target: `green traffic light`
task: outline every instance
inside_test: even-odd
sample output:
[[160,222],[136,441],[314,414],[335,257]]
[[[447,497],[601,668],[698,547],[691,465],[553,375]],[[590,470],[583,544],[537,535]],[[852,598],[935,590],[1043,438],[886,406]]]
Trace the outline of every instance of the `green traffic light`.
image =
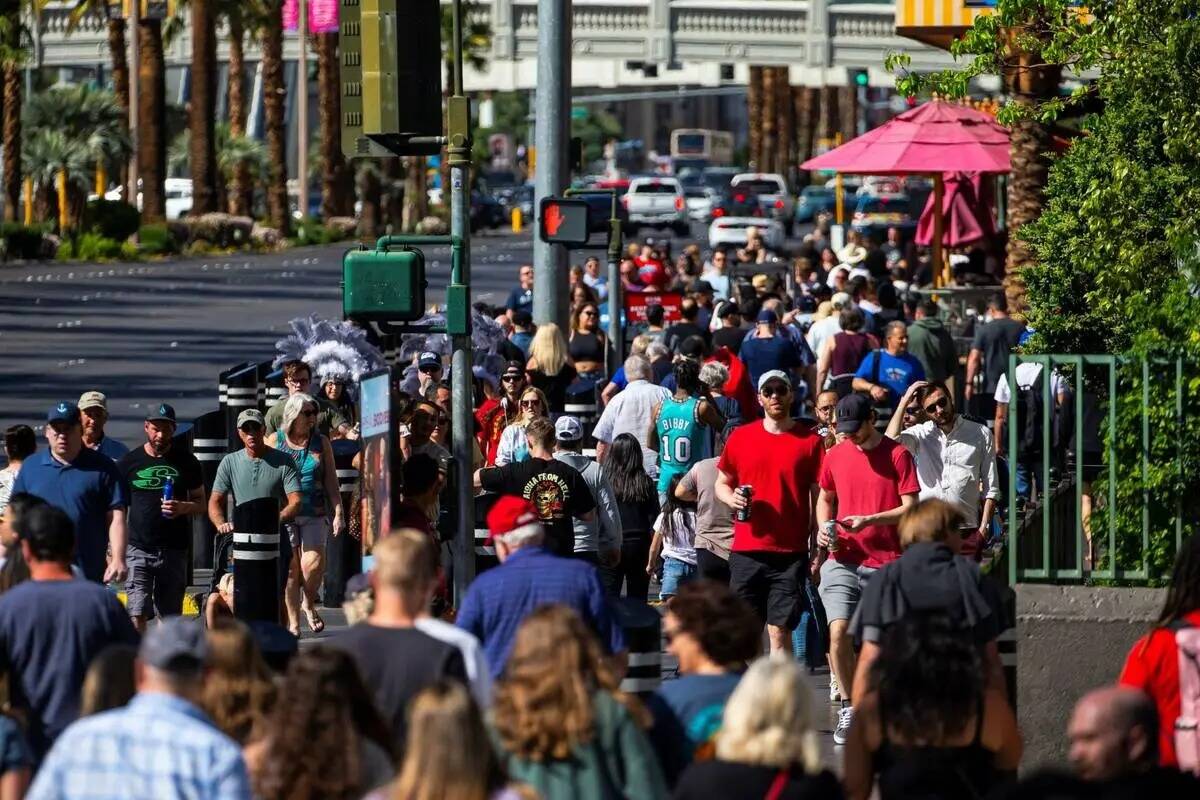
[[855,76],[855,83],[861,87],[867,87],[869,82],[869,77],[867,71],[858,71]]

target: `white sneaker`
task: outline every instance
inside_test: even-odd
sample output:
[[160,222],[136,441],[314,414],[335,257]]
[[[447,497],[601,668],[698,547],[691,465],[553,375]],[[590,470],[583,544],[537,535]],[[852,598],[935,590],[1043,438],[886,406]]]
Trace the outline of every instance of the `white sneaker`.
[[830,673],[829,696],[830,703],[839,703],[842,698],[839,685],[835,674]]
[[833,740],[836,745],[845,745],[848,739],[849,730],[853,719],[853,708],[848,705],[841,707],[838,714],[838,721],[833,734]]

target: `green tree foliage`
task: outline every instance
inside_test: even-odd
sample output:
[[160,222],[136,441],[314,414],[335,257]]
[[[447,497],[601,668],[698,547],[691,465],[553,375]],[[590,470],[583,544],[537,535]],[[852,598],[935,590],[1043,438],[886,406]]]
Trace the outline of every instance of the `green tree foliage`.
[[[1081,134],[1052,165],[1044,214],[1022,231],[1036,252],[1037,265],[1024,271],[1029,303],[1028,319],[1037,332],[1029,351],[1051,353],[1109,353],[1132,357],[1118,372],[1116,426],[1103,429],[1106,443],[1114,449],[1115,500],[1093,517],[1093,528],[1103,536],[1114,521],[1118,532],[1118,565],[1128,570],[1148,566],[1151,576],[1165,574],[1173,557],[1177,529],[1187,536],[1200,520],[1200,438],[1192,433],[1200,414],[1200,185],[1200,20],[1194,0],[1102,0],[1086,4],[1091,16],[1083,16],[1065,0],[1000,0],[995,16],[980,18],[953,51],[968,60],[963,68],[925,76],[908,74],[904,55],[889,56],[900,91],[963,95],[972,76],[1011,69],[1015,51],[1034,40],[1046,61],[1063,65],[1068,72],[1098,71],[1099,78],[1042,105],[1011,101],[1000,114],[1003,121],[1030,115],[1048,122],[1082,101],[1101,110],[1085,117]],[[1142,561],[1143,513],[1150,527],[1149,547]],[[1109,477],[1103,476],[1096,487],[1099,494],[1108,497]],[[1101,380],[1100,370],[1087,371],[1088,382]],[[1105,397],[1107,378],[1095,388]],[[1176,376],[1176,359],[1184,365]]]
[[618,119],[607,111],[596,110],[589,107],[584,117],[580,119],[571,118],[571,136],[581,138],[583,147],[583,161],[585,166],[603,157],[603,146],[609,139],[620,139],[623,135],[623,127]]

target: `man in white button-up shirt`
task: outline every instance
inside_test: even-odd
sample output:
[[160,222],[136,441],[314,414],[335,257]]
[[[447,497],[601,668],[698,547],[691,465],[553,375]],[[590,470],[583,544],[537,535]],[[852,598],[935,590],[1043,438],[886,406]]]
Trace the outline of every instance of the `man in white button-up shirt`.
[[[977,531],[980,541],[986,540],[995,506],[1000,496],[995,451],[990,433],[985,426],[965,419],[957,413],[950,393],[943,383],[919,381],[910,386],[889,423],[887,435],[903,444],[915,458],[921,499],[938,498],[953,504],[962,512],[967,523]],[[902,430],[904,412],[916,396],[928,421]],[[963,531],[964,538],[972,538],[971,531]]]

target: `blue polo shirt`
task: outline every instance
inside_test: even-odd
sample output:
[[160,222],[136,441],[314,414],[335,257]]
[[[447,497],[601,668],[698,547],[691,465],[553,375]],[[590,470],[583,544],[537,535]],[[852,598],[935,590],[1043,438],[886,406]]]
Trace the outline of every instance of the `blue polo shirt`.
[[867,353],[854,376],[872,382],[875,371],[875,359],[879,358],[878,383],[889,390],[888,403],[893,406],[897,403],[912,384],[926,377],[920,361],[910,353],[902,353],[894,356],[884,349]]
[[545,605],[562,604],[574,609],[597,635],[601,644],[614,653],[625,649],[624,633],[613,620],[595,567],[583,561],[555,556],[542,547],[518,549],[500,566],[480,574],[471,585],[457,615],[457,626],[475,635],[481,642],[494,679],[502,674],[520,624],[535,610]]
[[94,450],[108,457],[115,462],[129,452],[129,448],[122,443],[106,435],[101,441],[98,447]]
[[76,547],[75,562],[90,581],[102,582],[106,564],[106,552],[108,544],[107,512],[129,506],[127,491],[113,461],[109,457],[84,446],[74,461],[65,464],[53,457],[48,449],[41,450],[24,462],[13,487],[13,493],[28,492],[65,511],[75,525]]

